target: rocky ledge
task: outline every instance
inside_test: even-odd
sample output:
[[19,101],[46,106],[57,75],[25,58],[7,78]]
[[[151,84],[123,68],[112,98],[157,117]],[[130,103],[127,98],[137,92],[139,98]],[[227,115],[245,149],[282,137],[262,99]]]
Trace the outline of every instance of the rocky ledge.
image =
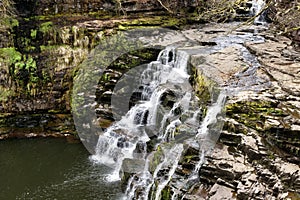
[[[214,149],[207,155],[206,160],[199,172],[199,180],[194,183],[188,189],[178,188],[181,176],[188,177],[194,163],[193,159],[198,149],[191,146],[185,155],[176,171],[176,176],[169,184],[165,191],[174,195],[172,191],[181,191],[183,199],[300,199],[300,156],[299,152],[300,144],[300,83],[300,65],[299,61],[300,53],[294,50],[289,39],[285,37],[272,35],[258,27],[239,27],[229,33],[226,26],[213,25],[203,27],[199,29],[191,29],[184,32],[187,37],[200,43],[215,46],[221,38],[231,44],[220,49],[216,48],[210,52],[197,52],[192,55],[191,63],[196,66],[198,74],[202,74],[218,83],[222,87],[227,88],[229,92],[228,100],[226,106],[226,116],[224,128]],[[253,32],[256,39],[251,38],[246,32]],[[253,41],[241,40],[243,36],[247,35],[248,39]],[[250,54],[245,53],[245,48]]]

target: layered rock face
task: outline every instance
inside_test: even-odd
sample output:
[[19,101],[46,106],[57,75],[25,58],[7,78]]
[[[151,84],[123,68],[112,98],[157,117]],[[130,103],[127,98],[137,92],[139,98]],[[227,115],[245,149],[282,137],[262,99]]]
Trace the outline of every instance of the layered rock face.
[[160,26],[174,27],[182,22],[182,19],[172,18],[168,16],[157,16],[141,17],[134,19],[123,19],[115,16],[116,11],[120,11],[129,12],[131,9],[137,12],[146,12],[143,7],[139,10],[140,6],[143,6],[157,14],[162,10],[161,6],[157,4],[157,1],[130,1],[122,2],[122,9],[117,3],[110,1],[20,1],[15,2],[16,11],[17,15],[16,19],[8,19],[5,29],[1,33],[0,46],[2,47],[0,57],[1,57],[0,88],[2,94],[0,99],[1,103],[0,112],[18,112],[52,110],[56,110],[62,112],[70,112],[70,91],[72,84],[72,79],[77,66],[85,59],[90,51],[106,36],[114,33],[119,30],[125,30],[136,27],[151,26]]
[[[122,3],[122,8],[116,2],[110,1],[22,1],[15,1],[16,13],[16,17],[7,19],[0,32],[0,58],[1,62],[0,71],[0,112],[5,114],[0,118],[5,118],[9,117],[12,122],[17,121],[13,118],[20,114],[25,115],[32,113],[48,114],[59,113],[70,114],[71,91],[73,78],[80,63],[86,58],[89,53],[103,38],[116,32],[140,26],[155,26],[162,25],[171,27],[181,23],[181,19],[171,19],[167,16],[152,16],[129,20],[116,17],[116,13],[124,11],[129,12],[131,9],[134,13],[143,12],[144,14],[146,8],[153,12],[158,13],[163,9],[158,7],[157,1],[127,1]],[[3,128],[12,125],[2,124]],[[71,132],[75,133],[74,128],[70,127]],[[5,131],[6,134],[11,131]]]
[[[207,156],[206,161],[199,171],[199,178],[200,182],[190,183],[190,187],[177,187],[182,185],[179,176],[188,178],[197,160],[197,148],[190,146],[183,157],[173,179],[165,190],[171,192],[170,196],[174,195],[173,191],[182,191],[184,195],[182,195],[183,199],[298,199],[300,191],[299,144],[300,134],[299,119],[299,73],[300,65],[298,60],[299,54],[291,46],[291,41],[284,37],[274,37],[265,31],[259,30],[258,36],[262,36],[266,39],[258,41],[248,41],[240,43],[243,47],[236,45],[229,45],[216,51],[209,52],[199,51],[192,55],[191,63],[196,66],[198,74],[203,74],[216,82],[222,87],[228,88],[229,94],[226,106],[226,120],[218,142],[214,149]],[[199,30],[187,30],[183,33],[189,38],[193,38],[201,44],[217,45],[220,37],[225,37],[228,43],[235,43],[233,37],[237,36],[242,38],[248,32],[252,32],[254,27],[241,27],[237,29],[228,36],[226,36],[226,26],[205,26]],[[243,53],[243,48],[248,49],[256,58],[251,58]],[[259,64],[257,68],[253,71],[255,64]]]

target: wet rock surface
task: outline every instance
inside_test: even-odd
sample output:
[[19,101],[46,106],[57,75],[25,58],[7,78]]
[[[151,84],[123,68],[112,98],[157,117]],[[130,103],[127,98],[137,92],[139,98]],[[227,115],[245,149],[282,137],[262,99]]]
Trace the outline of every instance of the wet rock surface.
[[[178,180],[173,180],[170,184],[176,191],[181,190],[185,199],[298,199],[300,194],[299,181],[300,172],[299,147],[300,130],[299,125],[299,83],[298,85],[300,64],[298,60],[299,53],[290,46],[291,41],[284,37],[275,37],[271,39],[261,39],[254,41],[240,42],[242,46],[236,45],[230,45],[220,49],[216,48],[208,52],[197,48],[190,62],[198,67],[198,73],[204,74],[222,86],[231,88],[228,98],[225,125],[218,142],[212,152],[207,155],[206,160],[199,172],[199,182],[191,185],[190,190],[178,187]],[[205,28],[198,30],[188,30],[184,33],[201,41],[201,33],[208,29],[210,34],[205,35],[205,41],[211,44],[218,37],[224,33],[224,29],[220,30],[218,26]],[[176,170],[179,176],[189,176],[192,167],[187,165],[186,161]],[[257,60],[246,60],[242,53],[245,46],[252,55],[256,55]],[[252,68],[251,64],[258,66],[254,73],[241,75],[241,71],[246,71]],[[251,27],[235,29],[241,35],[240,29],[246,29],[251,30]],[[264,33],[258,33],[259,36],[268,36]],[[248,77],[251,77],[253,81],[249,81]]]

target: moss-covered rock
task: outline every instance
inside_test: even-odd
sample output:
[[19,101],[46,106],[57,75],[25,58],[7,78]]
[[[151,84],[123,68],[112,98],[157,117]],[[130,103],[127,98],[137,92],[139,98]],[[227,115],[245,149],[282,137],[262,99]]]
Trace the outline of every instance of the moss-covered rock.
[[204,74],[201,69],[202,68],[193,67],[191,68],[192,72],[192,75],[190,79],[191,84],[192,83],[194,90],[195,88],[195,93],[198,97],[201,102],[202,105],[206,105],[213,100],[214,101],[217,96],[219,92],[219,89],[217,83],[213,80],[204,75]]
[[[290,114],[282,109],[280,105],[271,101],[265,100],[254,100],[252,101],[243,101],[230,104],[227,105],[227,117],[234,119],[241,124],[245,125],[246,127],[254,129],[261,133],[271,144],[274,144],[283,150],[296,156],[299,156],[299,131],[295,130],[291,130],[291,126],[285,123],[285,118]],[[240,129],[241,133],[247,134],[248,132],[246,128],[241,129],[234,125],[227,122],[226,130],[236,131]]]

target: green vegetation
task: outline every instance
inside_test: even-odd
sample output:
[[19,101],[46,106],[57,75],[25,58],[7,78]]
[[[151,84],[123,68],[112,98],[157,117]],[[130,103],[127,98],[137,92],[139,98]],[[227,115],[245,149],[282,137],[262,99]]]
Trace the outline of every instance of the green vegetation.
[[270,102],[266,101],[244,101],[246,102],[242,102],[230,104],[229,103],[226,107],[227,112],[226,114],[231,117],[244,124],[248,127],[250,127],[260,131],[268,129],[269,128],[264,125],[265,124],[266,116],[281,117],[282,117],[286,116],[282,110],[277,108],[276,109],[276,105],[274,105]]
[[163,200],[167,200],[171,199],[171,193],[170,195],[171,190],[169,186],[166,186],[161,192],[161,199]]
[[195,89],[196,94],[199,98],[202,104],[203,105],[207,106],[207,103],[211,101],[214,94],[219,93],[219,90],[216,83],[204,76],[201,71],[193,67],[192,70],[192,75],[190,79],[190,81]]
[[155,27],[159,26],[162,27],[173,28],[178,29],[179,28],[187,22],[186,18],[182,18],[167,16],[156,16],[154,17],[145,17],[137,19],[132,20],[128,20],[125,22],[121,22],[118,26],[118,30],[123,31],[139,28]]
[[5,28],[10,28],[12,29],[14,27],[19,26],[19,21],[16,19],[8,17],[0,19],[0,27]]
[[53,22],[49,21],[50,22],[45,22],[40,25],[39,31],[40,31],[44,34],[48,33],[51,29],[52,31],[54,27]]
[[40,48],[41,52],[47,52],[48,53],[56,50],[60,47],[67,47],[67,45],[41,45]]
[[15,80],[22,89],[26,88],[30,95],[35,96],[37,92],[36,88],[39,80],[39,78],[37,75],[37,67],[36,62],[30,55],[26,56],[24,54],[21,61],[16,62],[12,68],[13,69],[12,74],[14,75],[12,75]]
[[[16,89],[21,90],[27,90],[28,93],[34,96],[36,95],[36,91],[37,83],[39,82],[39,78],[37,75],[37,66],[36,62],[32,56],[28,55],[23,55],[14,48],[1,48],[0,50],[0,54],[1,62],[6,63],[7,66],[9,66],[9,71],[11,76],[14,81],[16,81],[18,88]],[[2,93],[1,97],[3,98],[1,99],[6,99],[12,92],[7,91],[5,92],[0,92]]]
[[32,39],[36,39],[37,34],[37,30],[33,30],[32,28],[31,33],[30,35]]
[[[164,152],[162,148],[163,144],[162,144],[158,146],[156,150],[155,150],[151,159],[151,161],[149,165],[149,170],[152,174],[154,172],[156,168],[159,164],[160,163],[161,163],[164,157]],[[166,143],[164,144],[166,145],[171,145]]]
[[12,65],[16,63],[21,61],[22,59],[22,54],[16,50],[17,49],[10,47],[12,48],[1,48],[0,51],[0,58],[2,58],[2,62],[6,62],[8,65]]

